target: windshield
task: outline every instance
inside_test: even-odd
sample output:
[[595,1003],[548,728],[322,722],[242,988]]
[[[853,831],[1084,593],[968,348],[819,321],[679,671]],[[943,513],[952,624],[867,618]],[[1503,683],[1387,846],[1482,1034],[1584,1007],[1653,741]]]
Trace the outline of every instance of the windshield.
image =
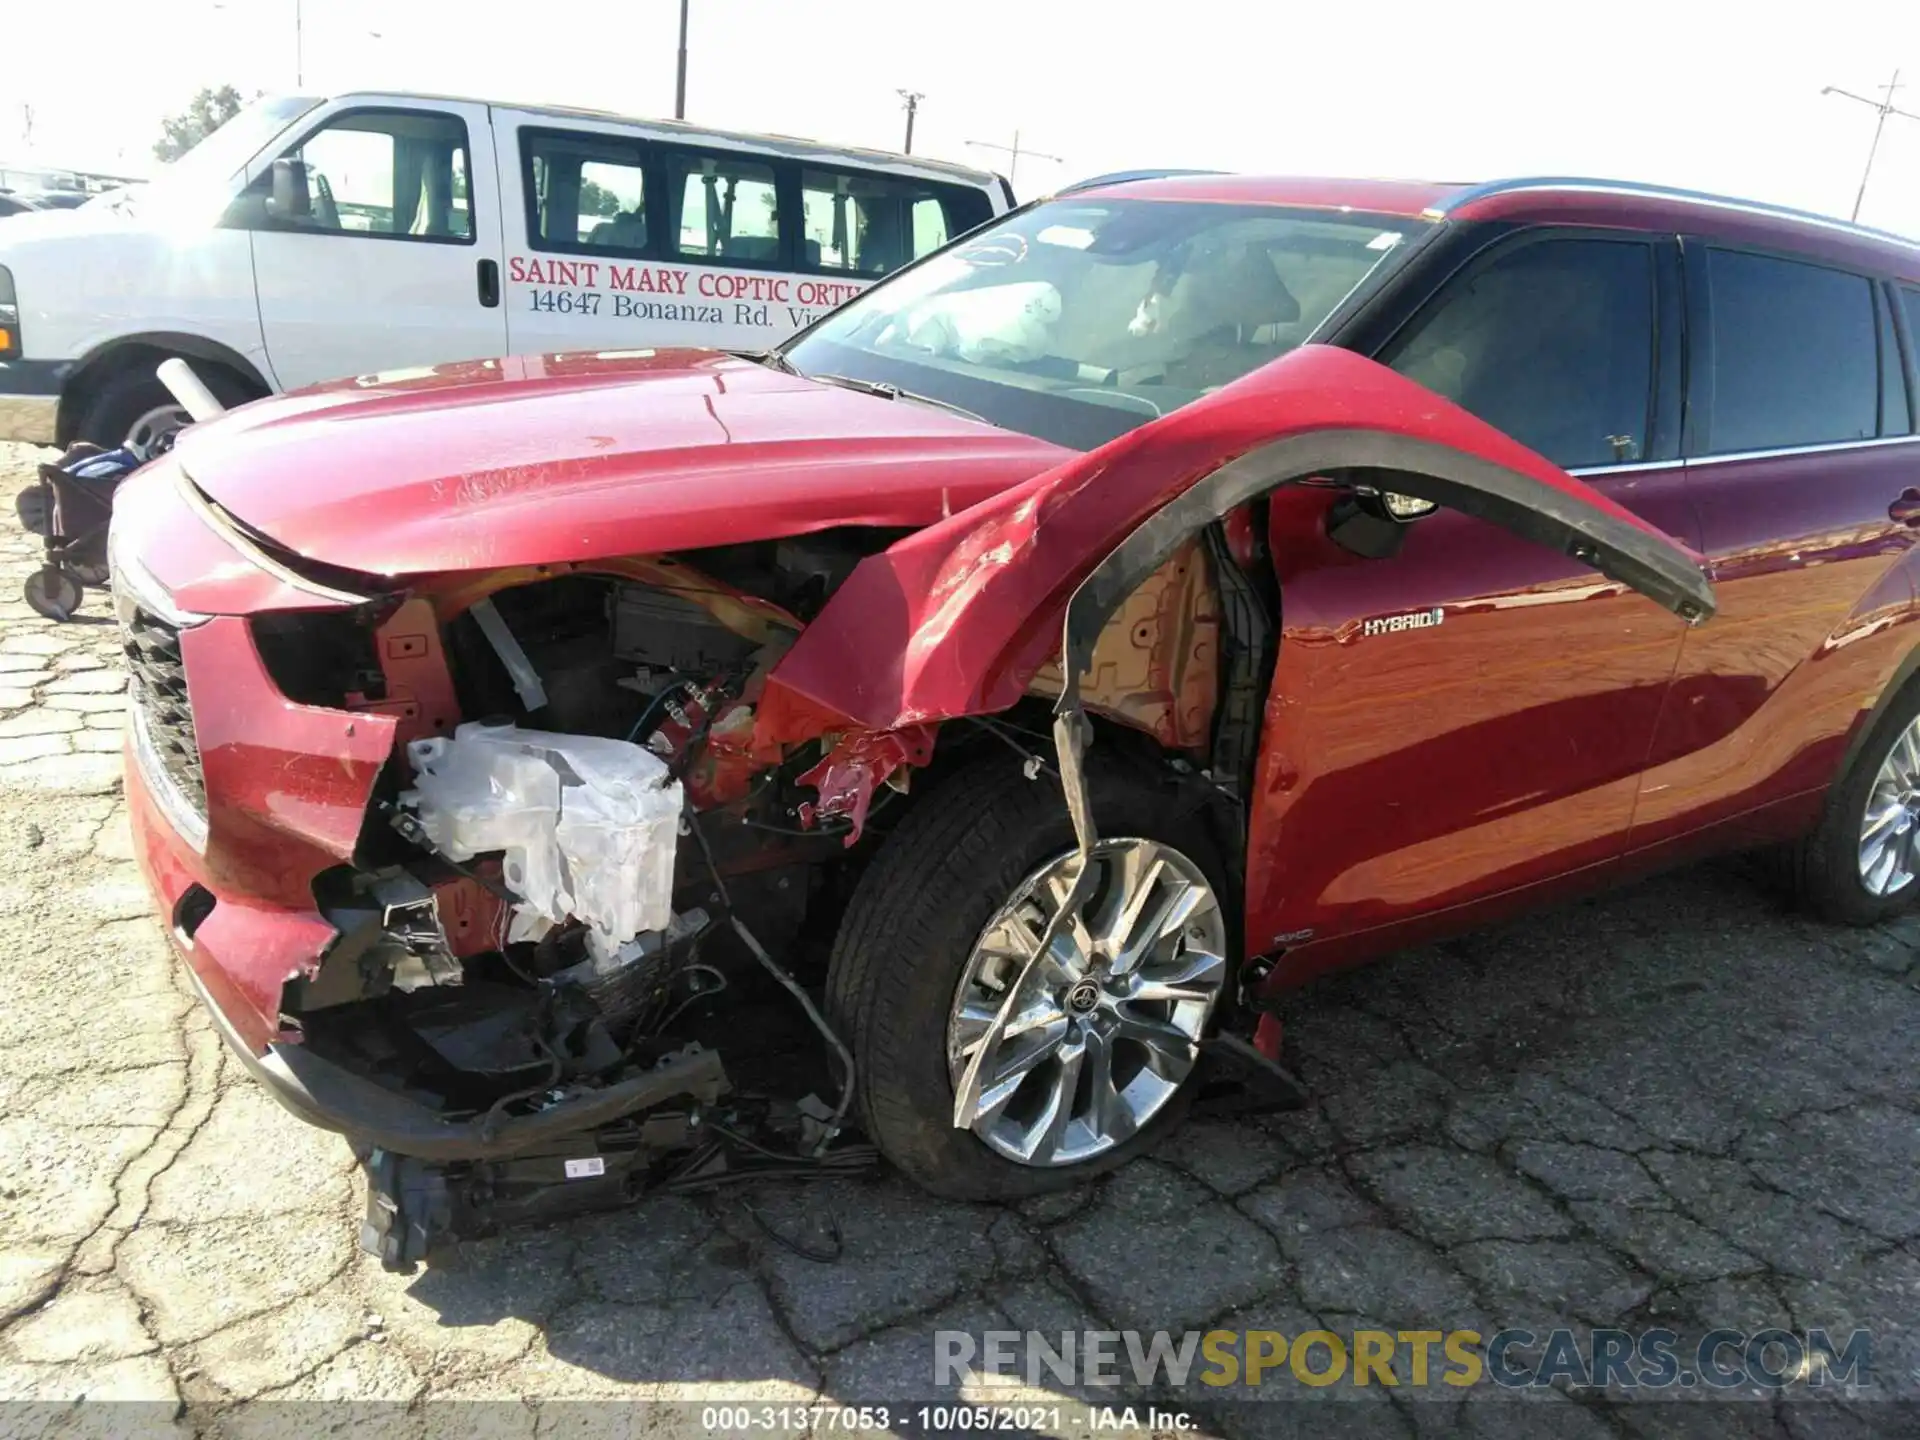
[[1043,204],[966,238],[850,302],[784,350],[801,371],[881,382],[972,411],[994,424],[1076,448],[1089,449],[1240,377],[1305,342],[1352,289],[1406,245],[1423,223],[1405,218],[1195,202],[1088,198]]
[[162,167],[141,195],[142,203],[172,203],[203,196],[219,204],[231,198],[234,189],[228,182],[260,151],[291,124],[323,102],[314,97],[276,96],[256,100],[214,130],[178,159]]

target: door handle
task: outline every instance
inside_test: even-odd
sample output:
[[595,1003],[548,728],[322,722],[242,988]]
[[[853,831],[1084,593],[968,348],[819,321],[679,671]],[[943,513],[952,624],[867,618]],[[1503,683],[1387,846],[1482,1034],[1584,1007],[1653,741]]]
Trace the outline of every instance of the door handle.
[[477,282],[479,303],[486,308],[496,308],[500,302],[499,268],[497,262],[491,259],[480,259],[477,264]]
[[1888,516],[1895,522],[1910,526],[1920,526],[1920,488],[1909,487],[1895,500],[1888,506]]

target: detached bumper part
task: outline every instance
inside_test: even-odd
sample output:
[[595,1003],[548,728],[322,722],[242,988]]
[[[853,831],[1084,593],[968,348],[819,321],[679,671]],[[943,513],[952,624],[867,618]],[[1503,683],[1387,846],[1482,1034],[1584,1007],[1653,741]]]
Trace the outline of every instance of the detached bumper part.
[[432,1160],[457,1161],[501,1158],[612,1123],[636,1111],[684,1097],[701,1104],[712,1104],[728,1087],[718,1053],[692,1047],[666,1059],[653,1070],[600,1089],[585,1091],[526,1115],[449,1121],[423,1104],[354,1075],[298,1045],[275,1045],[262,1058],[238,1051],[244,1066],[281,1104],[307,1123],[337,1132],[362,1145]]
[[[405,1270],[447,1241],[485,1235],[504,1225],[561,1218],[624,1203],[640,1194],[652,1163],[684,1146],[699,1129],[699,1108],[716,1100],[728,1088],[717,1053],[690,1046],[647,1074],[526,1116],[501,1121],[490,1136],[484,1118],[459,1126],[442,1126],[442,1136],[405,1136],[411,1154],[351,1133],[367,1179],[367,1207],[360,1245],[389,1269]],[[653,1107],[674,1098],[688,1101],[683,1109],[662,1112]],[[622,1125],[622,1119],[640,1108],[652,1112]],[[435,1148],[425,1156],[416,1148],[424,1141]]]
[[488,1161],[441,1163],[379,1149],[358,1149],[367,1184],[366,1209],[360,1235],[361,1248],[390,1270],[405,1271],[451,1241],[487,1236],[509,1226],[554,1221],[628,1204],[651,1188],[662,1161],[703,1134],[696,1107],[654,1113],[611,1130],[554,1141],[531,1152]]
[[387,1270],[403,1270],[424,1259],[438,1243],[454,1234],[453,1202],[445,1170],[376,1148],[363,1160],[367,1186],[367,1212],[360,1231],[361,1249],[379,1259]]

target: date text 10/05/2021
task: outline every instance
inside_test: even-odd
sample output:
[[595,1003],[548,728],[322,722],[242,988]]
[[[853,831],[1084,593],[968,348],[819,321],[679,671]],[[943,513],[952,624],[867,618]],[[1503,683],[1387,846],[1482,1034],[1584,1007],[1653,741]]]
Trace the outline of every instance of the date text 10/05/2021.
[[1199,1429],[1192,1413],[1149,1405],[1091,1405],[1078,1402],[999,1404],[957,1401],[920,1404],[769,1404],[739,1403],[702,1406],[699,1423],[710,1435],[737,1436],[765,1433],[820,1435],[883,1432],[911,1435],[989,1434],[1042,1435],[1088,1431],[1147,1432],[1160,1437]]
[[756,273],[717,268],[588,260],[577,261],[511,256],[508,261],[508,281],[528,288],[517,304],[537,312],[611,320],[630,319],[734,325],[790,332],[808,324],[866,289],[863,282]]

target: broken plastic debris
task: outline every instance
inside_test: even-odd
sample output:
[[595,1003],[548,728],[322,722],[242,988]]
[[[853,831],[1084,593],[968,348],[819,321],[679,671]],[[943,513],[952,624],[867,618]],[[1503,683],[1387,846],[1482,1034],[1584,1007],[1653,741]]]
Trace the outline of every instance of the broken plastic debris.
[[589,954],[588,958],[555,973],[551,978],[556,981],[587,983],[608,978],[629,965],[657,954],[703,931],[711,921],[703,908],[695,907],[674,917],[664,930],[646,932],[609,952]]
[[810,1092],[795,1104],[800,1126],[802,1148],[810,1150],[832,1139],[838,1132],[836,1110],[815,1094]]
[[642,747],[618,740],[523,730],[511,725],[465,724],[448,738],[417,739],[407,747],[417,780],[401,801],[414,809],[435,849],[456,862],[489,852],[503,852],[503,881],[518,898],[508,938],[533,939],[571,916],[587,925],[589,953],[607,958],[642,932],[664,930],[674,921],[670,903],[682,792],[678,781],[669,781],[666,764]]

